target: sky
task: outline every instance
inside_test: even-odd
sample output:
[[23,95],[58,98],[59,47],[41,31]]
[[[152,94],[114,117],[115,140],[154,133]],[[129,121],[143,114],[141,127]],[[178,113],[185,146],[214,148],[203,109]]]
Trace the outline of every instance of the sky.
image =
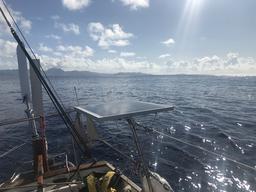
[[[36,54],[45,70],[55,67],[68,71],[73,70],[83,70],[108,73],[125,72],[141,72],[155,74],[198,74],[221,75],[256,75],[256,0],[250,0],[42,0],[5,0],[19,26]],[[0,15],[0,69],[17,69],[16,44],[4,21]],[[1,0],[0,5],[4,10]]]

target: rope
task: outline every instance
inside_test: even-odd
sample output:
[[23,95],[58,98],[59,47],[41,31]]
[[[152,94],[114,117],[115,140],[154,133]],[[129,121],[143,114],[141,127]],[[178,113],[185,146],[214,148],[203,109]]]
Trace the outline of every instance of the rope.
[[152,129],[152,131],[164,136],[165,136],[176,141],[190,146],[203,151],[212,155],[218,156],[218,157],[227,159],[227,160],[239,165],[247,168],[251,170],[256,171],[256,168],[246,164],[233,159],[233,158],[222,155],[212,151],[210,151],[204,148],[187,142],[182,140],[182,139],[177,138],[169,135],[165,133],[158,131],[154,129]]
[[[77,184],[82,184],[82,181],[77,181],[79,182],[66,182],[50,183],[46,183],[42,184],[42,187],[53,186],[51,185],[56,186],[68,185]],[[36,184],[34,185],[29,185],[21,186],[5,187],[0,187],[0,191],[5,190],[15,189],[30,188],[36,188],[39,186]]]
[[136,161],[134,160],[129,156],[124,153],[118,149],[117,149],[111,144],[103,139],[96,139],[106,145],[115,151],[120,154],[124,157],[128,159],[133,163],[136,164]]
[[4,153],[0,155],[0,158],[2,158],[9,154],[10,153],[20,148],[26,144],[28,143],[23,143],[21,144],[16,146],[12,148],[6,152],[4,152]]

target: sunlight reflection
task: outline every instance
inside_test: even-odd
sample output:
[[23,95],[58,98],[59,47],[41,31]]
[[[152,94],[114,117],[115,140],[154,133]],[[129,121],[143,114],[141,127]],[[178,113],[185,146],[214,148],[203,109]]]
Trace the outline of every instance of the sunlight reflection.
[[180,41],[181,46],[184,46],[184,42],[187,37],[192,34],[195,28],[196,28],[195,26],[197,25],[198,19],[203,3],[206,0],[186,0],[184,10],[178,26],[177,34]]
[[[222,167],[207,165],[206,164],[205,170],[205,174],[206,172],[209,177],[208,180],[208,185],[214,189],[220,189],[226,191],[226,188],[229,186],[235,185],[240,189],[244,191],[254,192],[253,191],[248,181],[243,178],[239,178],[234,176],[234,172],[232,170],[228,170],[226,167],[224,170],[225,165],[224,163]],[[228,173],[229,171],[229,175]]]

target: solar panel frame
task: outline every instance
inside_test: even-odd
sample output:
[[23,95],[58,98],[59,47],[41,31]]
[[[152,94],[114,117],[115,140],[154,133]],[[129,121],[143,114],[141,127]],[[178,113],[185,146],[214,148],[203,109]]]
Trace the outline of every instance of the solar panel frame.
[[[80,106],[76,106],[75,108],[78,112],[82,113],[91,118],[95,119],[95,120],[100,122],[105,121],[110,121],[124,119],[129,119],[134,117],[137,116],[145,115],[154,113],[170,111],[174,109],[174,107],[172,106],[160,104],[151,103],[147,102],[135,101],[129,101],[125,100],[127,101],[109,102],[105,104],[89,105],[84,108]],[[108,114],[104,114],[104,112],[110,112],[111,109],[116,109],[116,112],[113,112]],[[139,105],[139,109],[131,110],[132,108],[137,106],[138,107]],[[124,110],[125,107],[129,109],[130,110]]]

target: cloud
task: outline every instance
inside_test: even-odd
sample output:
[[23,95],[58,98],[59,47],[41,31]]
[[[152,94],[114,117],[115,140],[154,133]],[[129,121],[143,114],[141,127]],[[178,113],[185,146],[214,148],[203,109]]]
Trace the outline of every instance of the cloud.
[[76,35],[79,35],[80,34],[80,30],[79,26],[73,23],[66,24],[62,23],[60,23],[56,22],[54,26],[56,27],[54,28],[58,28],[61,29],[65,32],[70,32]]
[[38,50],[44,52],[52,52],[53,50],[53,49],[46,46],[42,43],[40,43],[39,46]]
[[52,34],[44,36],[47,38],[58,40],[62,39],[61,38],[60,36]]
[[3,40],[5,39],[0,39],[0,69],[10,69],[17,68],[16,50],[17,43],[13,41]]
[[61,19],[60,18],[60,16],[58,15],[54,15],[50,17],[52,18],[51,19],[56,21],[57,20]]
[[[46,70],[52,67],[59,67],[65,70],[86,70],[111,73],[118,72],[142,72],[156,74],[197,74],[220,75],[256,75],[256,62],[255,58],[241,56],[237,53],[229,53],[223,57],[216,56],[216,55],[197,58],[189,60],[169,60],[164,63],[151,62],[146,58],[137,59],[137,57],[132,57],[130,58],[122,57],[95,59],[93,56],[95,52],[93,49],[88,46],[60,45],[54,48],[48,47],[41,43],[38,48],[41,49],[43,54],[40,55],[41,63]],[[0,37],[0,69],[17,69],[16,42],[2,39]],[[124,52],[123,51],[122,55],[130,55]]]
[[[67,46],[62,45],[56,46],[58,47],[52,48],[48,47],[41,43],[38,49],[43,54],[39,54],[39,58],[41,59],[41,64],[45,67],[43,68],[48,69],[52,67],[60,67],[64,69],[75,70],[85,70],[86,68],[86,62],[89,58],[93,56],[95,52],[91,47],[87,46],[82,47],[80,46],[67,45]],[[16,48],[17,44],[16,42],[0,39],[0,49],[2,50],[0,53],[0,69],[17,69],[18,67],[17,63]],[[78,68],[75,67],[80,67]]]
[[40,55],[41,63],[45,70],[54,67],[63,68],[61,69],[68,70],[86,70],[87,68],[87,62],[92,60],[88,59],[93,56],[95,51],[90,47],[88,46],[80,47],[82,46],[66,45],[68,46],[62,45],[58,45],[50,54],[49,52],[46,54]]
[[[24,33],[29,33],[32,27],[32,22],[24,17],[23,16],[21,12],[15,11],[9,6],[9,9],[18,25]],[[3,17],[1,15],[0,20],[0,26],[1,32],[3,32],[9,34],[10,34],[10,31]],[[4,6],[1,0],[0,3],[0,7],[2,7],[5,14],[7,18],[13,27],[14,27],[14,24],[6,9],[4,9]]]
[[171,38],[168,39],[162,42],[161,43],[167,46],[170,46],[175,44],[175,40]]
[[133,10],[137,10],[139,8],[145,8],[149,7],[149,0],[119,0],[124,4],[122,5],[128,6]]
[[75,57],[79,58],[90,57],[94,55],[94,51],[91,47],[87,46],[83,47],[79,46],[71,46],[73,45],[66,46],[60,45],[58,46],[57,46],[56,50],[60,52],[62,52],[64,57],[66,56]]
[[240,64],[239,63],[239,54],[237,53],[228,53],[227,55],[227,59],[225,63],[226,66],[230,66],[228,65],[232,66]]
[[72,11],[78,10],[86,7],[90,4],[90,0],[62,0],[62,2],[63,6],[67,8]]
[[8,58],[12,58],[15,53],[16,53],[16,49],[17,43],[13,41],[6,40],[0,39],[0,50],[1,48],[0,56],[3,57]]
[[166,64],[166,71],[168,71],[174,73],[198,74],[221,75],[256,75],[256,62],[254,58],[250,57],[242,57],[238,55],[240,54],[234,53],[228,53],[225,57],[221,58],[215,55],[211,57],[208,57],[196,58],[191,61],[177,61],[169,60]]
[[159,56],[160,59],[164,59],[170,57],[171,55],[167,53],[168,54],[163,54]]
[[46,55],[42,55],[41,58],[41,62],[43,65],[43,69],[48,69],[53,67],[57,67],[61,68],[65,70],[87,70],[91,71],[107,73],[126,72],[137,72],[142,71],[146,73],[149,73],[151,69],[155,68],[154,64],[147,61],[126,60],[125,58],[117,58],[119,57],[108,59],[110,58],[106,58],[94,60],[87,58],[82,58],[60,57],[50,57]]
[[148,58],[144,56],[138,56],[135,58],[142,60],[146,60]]
[[103,49],[108,49],[112,46],[122,47],[124,46],[128,46],[130,43],[129,39],[134,36],[132,35],[134,34],[125,32],[119,24],[114,24],[108,27],[106,27],[102,24],[98,22],[93,22],[88,24],[88,30],[90,35],[93,40],[98,42],[98,46],[102,48]]
[[114,50],[110,49],[112,50],[108,50],[108,53],[116,53],[118,51]]
[[120,55],[122,57],[132,57],[136,55],[136,53],[132,52],[121,52]]

